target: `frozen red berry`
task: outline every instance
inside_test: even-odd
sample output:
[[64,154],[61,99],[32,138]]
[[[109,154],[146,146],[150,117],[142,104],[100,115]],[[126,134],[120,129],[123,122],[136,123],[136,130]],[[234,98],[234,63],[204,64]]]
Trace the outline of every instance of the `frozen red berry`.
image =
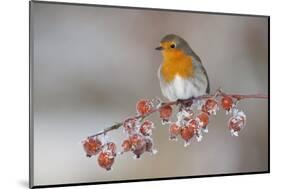
[[233,107],[233,102],[232,98],[228,96],[224,96],[221,100],[221,105],[223,109],[228,111],[232,109],[231,108]]
[[199,129],[199,127],[198,123],[195,119],[191,119],[187,122],[186,126],[187,126],[193,129],[194,131],[194,132]]
[[209,115],[211,114],[215,115],[218,109],[218,104],[216,100],[215,99],[211,99],[211,98],[209,99],[204,103],[202,107],[202,111],[208,113]]
[[196,120],[199,122],[199,126],[203,128],[205,128],[209,123],[209,115],[207,113],[203,112],[202,112],[197,116]]
[[127,139],[123,141],[122,146],[123,152],[127,152],[131,150],[132,145],[130,140],[128,139]]
[[133,152],[136,156],[136,158],[139,158],[141,154],[143,154],[145,152],[146,148],[146,144],[144,136],[143,136],[139,134],[132,134],[134,135],[130,136],[130,140],[132,145],[132,150]]
[[237,112],[229,119],[228,126],[230,130],[232,135],[237,136],[238,136],[238,132],[245,127],[246,123],[246,115],[241,111],[239,112]]
[[194,129],[194,128],[187,126],[185,126],[181,128],[181,135],[182,139],[186,140],[184,141],[189,141],[194,135],[195,134]]
[[184,141],[185,141],[185,146],[187,146],[188,145],[190,140],[195,134],[198,135],[199,135],[199,129],[198,122],[194,119],[190,119],[192,120],[189,120],[185,126],[181,128],[181,136]]
[[132,145],[132,148],[135,149],[140,147],[141,146],[142,146],[144,140],[144,136],[140,134],[136,134],[138,133],[131,135],[130,137],[130,141]]
[[194,129],[190,127],[185,126],[185,128],[184,126],[181,130],[181,136],[184,141],[188,142],[194,135]]
[[133,152],[134,153],[136,158],[140,158],[140,157],[146,150],[146,144],[144,141],[144,144],[139,148],[134,149]]
[[153,103],[149,100],[141,100],[137,102],[136,107],[137,112],[139,115],[143,115],[146,114],[151,111],[153,107]]
[[160,111],[160,118],[165,120],[169,120],[170,116],[171,118],[172,112],[172,107],[168,105],[166,106],[165,106],[161,108],[160,107],[159,113]]
[[175,123],[171,123],[170,127],[169,125],[169,132],[171,141],[172,140],[176,140],[176,137],[180,134],[181,130],[181,128],[179,124]]
[[107,170],[111,170],[111,168],[114,162],[114,157],[108,152],[101,152],[98,157],[98,164],[103,168]]
[[134,131],[136,125],[137,119],[133,118],[128,118],[130,119],[125,120],[123,124],[124,131],[130,134],[131,133]]
[[148,120],[146,120],[141,124],[140,128],[140,132],[145,136],[148,136],[152,134],[152,129],[154,126],[153,122]]
[[98,138],[94,137],[89,137],[84,141],[83,146],[87,156],[90,157],[99,153],[101,149],[102,144],[100,140]]

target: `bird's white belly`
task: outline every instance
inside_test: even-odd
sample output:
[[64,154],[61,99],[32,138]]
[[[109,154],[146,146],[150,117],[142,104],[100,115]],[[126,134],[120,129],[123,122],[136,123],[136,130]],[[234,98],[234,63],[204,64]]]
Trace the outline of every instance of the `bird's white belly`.
[[198,89],[193,83],[195,82],[194,79],[184,79],[181,77],[177,75],[173,81],[169,83],[166,83],[163,81],[160,82],[163,95],[170,100],[185,99],[192,98],[190,97],[195,97],[201,95],[205,93],[205,91],[203,90]]

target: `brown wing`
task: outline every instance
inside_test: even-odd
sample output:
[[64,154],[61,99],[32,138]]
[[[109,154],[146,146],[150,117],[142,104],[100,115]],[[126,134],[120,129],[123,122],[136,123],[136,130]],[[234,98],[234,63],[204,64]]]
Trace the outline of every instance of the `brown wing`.
[[201,65],[202,67],[203,72],[205,75],[207,80],[207,84],[206,93],[209,94],[210,92],[210,84],[207,72],[203,65]]

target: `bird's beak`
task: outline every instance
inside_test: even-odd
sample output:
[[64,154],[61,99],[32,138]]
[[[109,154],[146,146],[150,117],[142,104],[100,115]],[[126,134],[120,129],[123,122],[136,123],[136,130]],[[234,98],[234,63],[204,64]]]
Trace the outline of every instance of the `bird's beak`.
[[155,50],[163,50],[163,47],[159,46],[160,47],[156,47]]

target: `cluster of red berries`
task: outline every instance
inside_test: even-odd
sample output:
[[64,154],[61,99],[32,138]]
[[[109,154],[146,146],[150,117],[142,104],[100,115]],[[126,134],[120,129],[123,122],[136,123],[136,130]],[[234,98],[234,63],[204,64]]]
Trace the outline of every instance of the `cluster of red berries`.
[[[227,125],[233,136],[238,136],[238,132],[246,125],[246,118],[245,114],[237,109],[237,104],[231,96],[223,96],[220,100],[220,104],[215,97],[206,99],[196,100],[197,103],[192,102],[187,104],[181,103],[180,104],[179,110],[176,115],[177,119],[176,121],[171,121],[173,109],[170,103],[162,104],[160,100],[146,100],[146,99],[138,101],[136,105],[136,110],[137,114],[135,117],[126,119],[122,124],[123,130],[126,135],[126,139],[122,141],[121,148],[122,150],[118,153],[115,143],[111,142],[103,142],[97,137],[88,137],[83,143],[84,149],[88,158],[94,155],[98,155],[98,164],[103,168],[110,171],[117,154],[121,154],[128,152],[132,152],[136,158],[140,158],[143,153],[148,152],[151,154],[155,154],[157,152],[153,147],[152,131],[154,127],[154,123],[149,120],[144,120],[144,118],[153,112],[158,111],[163,125],[169,125],[169,138],[172,140],[177,140],[178,135],[185,141],[185,146],[189,145],[192,138],[196,137],[197,141],[202,141],[202,131],[206,133],[208,132],[208,125],[210,121],[210,115],[216,115],[220,105],[225,110],[227,114],[232,114]],[[193,110],[196,105],[198,111]]]
[[[214,96],[214,98],[210,98],[205,100],[197,100],[198,110],[199,110],[197,114],[193,110],[194,105],[195,104],[191,103],[187,106],[182,103],[180,109],[177,115],[177,120],[173,122],[169,120],[172,116],[172,107],[168,105],[163,107],[159,110],[163,125],[169,124],[169,135],[171,140],[176,140],[179,135],[185,142],[185,146],[189,145],[192,138],[196,137],[197,141],[201,141],[203,136],[202,131],[206,133],[208,132],[208,125],[210,121],[210,116],[215,115],[219,109],[219,103]],[[220,105],[226,112],[228,114],[232,113],[231,117],[228,123],[229,130],[230,130],[232,135],[237,136],[239,131],[245,126],[246,122],[246,117],[243,112],[238,110],[236,104],[230,96],[223,96],[220,100]]]
[[135,158],[140,158],[141,155],[145,152],[149,152],[152,154],[156,153],[156,150],[153,149],[153,146],[152,131],[154,127],[154,123],[152,121],[148,120],[143,120],[143,116],[144,116],[152,111],[155,107],[155,103],[151,100],[141,100],[137,102],[136,106],[136,110],[138,118],[130,118],[124,121],[123,126],[123,130],[127,137],[122,143],[122,149],[121,154],[125,152],[129,152],[130,150],[135,156]]
[[98,155],[98,164],[103,168],[107,170],[111,170],[111,166],[113,165],[116,154],[116,147],[115,143],[111,142],[108,142],[104,144],[101,141],[98,137],[88,137],[87,139],[83,141],[83,146],[87,157],[91,157],[94,155]]
[[116,156],[123,153],[131,151],[135,156],[135,158],[140,158],[144,152],[148,152],[154,155],[157,151],[153,148],[153,139],[151,138],[152,132],[153,127],[154,129],[154,122],[147,120],[142,121],[142,116],[150,112],[155,106],[153,101],[148,100],[142,100],[137,103],[137,114],[140,118],[130,118],[125,120],[122,125],[123,129],[127,136],[127,138],[123,141],[121,146],[122,150],[117,154],[117,148],[115,143],[111,142],[102,142],[98,136],[93,137],[89,137],[83,141],[83,147],[87,157],[91,157],[98,154],[98,165],[107,170],[111,170],[113,164]]
[[225,109],[227,114],[232,113],[232,114],[228,122],[228,126],[230,131],[233,136],[238,136],[238,132],[245,127],[246,123],[246,116],[243,111],[239,111],[237,108],[236,103],[234,105],[232,98],[228,96],[224,96],[221,100],[221,104],[224,109]]

